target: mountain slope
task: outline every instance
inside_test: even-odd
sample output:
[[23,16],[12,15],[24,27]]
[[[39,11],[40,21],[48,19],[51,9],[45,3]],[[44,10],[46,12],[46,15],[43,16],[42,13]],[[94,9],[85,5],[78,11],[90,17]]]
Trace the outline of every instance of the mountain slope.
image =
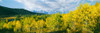
[[40,15],[44,13],[37,13],[31,12],[27,10],[23,9],[14,9],[1,6],[0,7],[0,16],[4,16],[2,17],[7,16],[20,15],[33,15],[35,14]]

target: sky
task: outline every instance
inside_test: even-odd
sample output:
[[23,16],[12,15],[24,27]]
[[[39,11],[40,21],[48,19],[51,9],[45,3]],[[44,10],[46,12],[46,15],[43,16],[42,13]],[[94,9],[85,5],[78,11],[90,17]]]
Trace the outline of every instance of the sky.
[[100,2],[100,0],[0,0],[0,5],[3,6],[11,8],[22,8],[28,10],[32,12],[36,12],[43,13],[51,14],[59,12],[62,13],[69,13],[67,12],[72,11],[76,9],[77,9],[77,7],[81,4],[90,3],[88,4],[93,5],[97,2]]

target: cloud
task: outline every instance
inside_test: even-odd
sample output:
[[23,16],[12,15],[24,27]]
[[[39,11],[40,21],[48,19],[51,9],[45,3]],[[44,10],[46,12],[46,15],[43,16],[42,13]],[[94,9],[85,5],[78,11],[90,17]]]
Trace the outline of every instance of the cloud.
[[[74,10],[78,7],[76,6],[79,6],[80,3],[83,3],[87,1],[85,0],[16,0],[16,1],[21,3],[25,5],[25,9],[32,10],[42,11],[40,10],[50,12],[52,11],[57,12],[55,11],[63,12],[67,10]],[[92,0],[88,0],[90,1]]]
[[100,1],[100,0],[93,0],[96,1]]
[[0,0],[1,3],[2,0]]
[[100,1],[100,0],[88,0],[93,2],[94,1]]

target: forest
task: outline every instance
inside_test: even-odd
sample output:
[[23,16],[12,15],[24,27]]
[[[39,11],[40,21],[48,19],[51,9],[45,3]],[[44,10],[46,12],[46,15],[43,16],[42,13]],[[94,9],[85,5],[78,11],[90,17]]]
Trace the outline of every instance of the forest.
[[12,17],[10,17],[0,18],[0,32],[2,33],[6,32],[5,33],[9,32],[12,33],[10,32],[14,33],[18,32],[17,33],[21,32],[24,33],[26,32],[29,33],[100,33],[100,3],[97,2],[95,5],[91,5],[87,3],[85,4],[80,4],[80,6],[78,6],[76,10],[72,11],[71,11],[68,13],[64,14],[60,14],[59,12],[55,14],[50,14],[36,15],[38,14],[32,15],[25,15],[23,16],[19,15]]

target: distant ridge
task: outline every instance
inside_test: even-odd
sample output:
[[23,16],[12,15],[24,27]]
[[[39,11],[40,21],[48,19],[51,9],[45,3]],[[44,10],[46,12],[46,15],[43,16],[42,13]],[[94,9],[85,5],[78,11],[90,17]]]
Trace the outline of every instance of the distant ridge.
[[7,16],[20,15],[32,15],[37,14],[38,15],[42,15],[44,13],[39,13],[31,12],[27,10],[23,9],[19,9],[15,8],[17,9],[13,8],[10,8],[2,6],[0,6],[0,16]]

